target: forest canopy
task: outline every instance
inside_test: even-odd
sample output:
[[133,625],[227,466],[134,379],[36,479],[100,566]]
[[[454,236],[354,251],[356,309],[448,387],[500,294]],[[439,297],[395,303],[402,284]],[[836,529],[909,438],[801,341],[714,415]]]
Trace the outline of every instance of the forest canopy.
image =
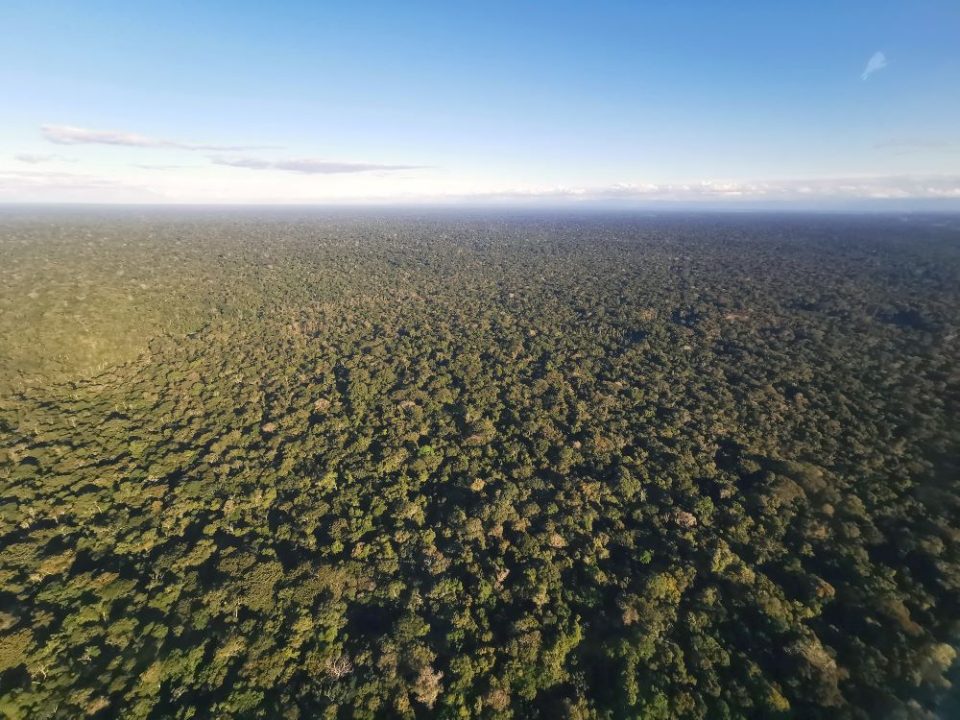
[[0,714],[13,718],[738,718],[934,718],[955,670],[960,631],[960,222],[951,217],[507,215],[305,213],[290,212],[8,213],[0,221]]

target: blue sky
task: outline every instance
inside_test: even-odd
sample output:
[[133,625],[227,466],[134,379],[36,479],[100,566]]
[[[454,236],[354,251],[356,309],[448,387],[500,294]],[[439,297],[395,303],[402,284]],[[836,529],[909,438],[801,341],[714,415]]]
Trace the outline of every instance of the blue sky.
[[466,3],[65,2],[7,0],[0,5],[0,201],[179,202],[616,202],[621,204],[778,202],[803,206],[885,199],[960,206],[960,2],[950,1],[761,3],[511,2]]

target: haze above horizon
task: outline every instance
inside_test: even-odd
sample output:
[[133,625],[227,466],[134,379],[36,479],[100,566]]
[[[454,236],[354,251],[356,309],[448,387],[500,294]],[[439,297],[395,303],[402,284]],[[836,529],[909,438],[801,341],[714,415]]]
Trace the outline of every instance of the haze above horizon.
[[663,7],[621,2],[584,3],[370,4],[359,7],[293,2],[273,8],[250,2],[76,3],[13,0],[0,9],[0,77],[6,97],[0,121],[0,203],[469,204],[474,205],[835,209],[960,210],[960,54],[957,49],[960,4],[945,1],[780,5],[744,1],[732,7],[698,2]]

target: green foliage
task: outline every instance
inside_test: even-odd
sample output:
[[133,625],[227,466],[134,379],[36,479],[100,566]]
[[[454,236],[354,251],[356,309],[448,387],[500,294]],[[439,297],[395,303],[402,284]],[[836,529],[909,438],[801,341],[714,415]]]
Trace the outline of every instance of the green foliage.
[[959,415],[960,254],[951,230],[926,220],[826,218],[481,218],[213,217],[202,215],[3,219],[0,230],[0,710],[13,718],[423,718],[930,718],[955,668],[960,593]]

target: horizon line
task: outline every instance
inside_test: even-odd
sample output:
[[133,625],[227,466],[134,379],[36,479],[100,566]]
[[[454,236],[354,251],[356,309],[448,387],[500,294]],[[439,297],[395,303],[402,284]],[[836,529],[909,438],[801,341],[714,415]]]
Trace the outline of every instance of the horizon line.
[[301,202],[249,201],[199,202],[156,202],[38,201],[0,201],[0,210],[21,209],[205,209],[403,210],[566,212],[607,212],[620,214],[645,213],[762,214],[767,213],[790,214],[846,214],[897,215],[915,213],[945,215],[960,215],[960,203],[954,198],[896,199],[869,199],[825,201],[822,205],[803,205],[789,201],[747,202],[740,203],[720,202],[661,201],[649,205],[611,201],[586,203],[542,203],[498,201],[471,202],[335,201]]

